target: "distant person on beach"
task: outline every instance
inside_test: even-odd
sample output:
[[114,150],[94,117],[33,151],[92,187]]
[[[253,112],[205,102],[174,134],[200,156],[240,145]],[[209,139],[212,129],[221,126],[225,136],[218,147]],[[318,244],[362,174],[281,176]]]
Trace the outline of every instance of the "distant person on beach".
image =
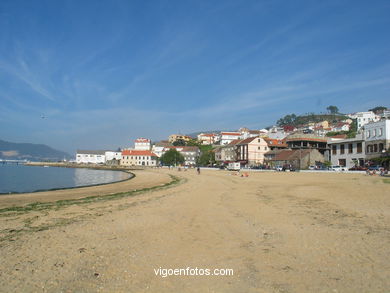
[[197,174],[200,175],[200,169],[201,168],[197,167]]

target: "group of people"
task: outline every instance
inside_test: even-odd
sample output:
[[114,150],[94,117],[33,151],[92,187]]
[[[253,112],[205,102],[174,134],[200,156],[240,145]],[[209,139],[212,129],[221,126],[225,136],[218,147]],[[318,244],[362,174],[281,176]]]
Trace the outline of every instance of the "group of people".
[[384,168],[380,168],[377,172],[377,170],[371,170],[367,169],[366,174],[366,175],[373,176],[371,175],[376,175],[378,171],[380,176],[386,176],[384,175],[388,174],[388,170]]

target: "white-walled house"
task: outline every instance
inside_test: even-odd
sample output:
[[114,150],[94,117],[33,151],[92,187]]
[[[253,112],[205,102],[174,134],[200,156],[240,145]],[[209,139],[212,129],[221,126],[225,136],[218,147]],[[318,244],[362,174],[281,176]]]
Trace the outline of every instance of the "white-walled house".
[[364,132],[366,144],[366,153],[368,158],[372,158],[377,157],[384,151],[389,150],[390,146],[390,120],[386,119],[388,120],[383,120],[376,122],[369,123],[364,126]]
[[158,156],[156,157],[160,157],[159,158],[163,155],[164,151],[165,146],[164,148],[164,146],[153,145],[152,148],[152,152]]
[[241,139],[241,133],[239,132],[221,132],[221,145],[226,145],[230,143],[235,140],[240,139]]
[[114,160],[120,160],[122,157],[122,152],[120,151],[106,151],[105,154],[105,160],[108,161],[116,159]]
[[345,139],[335,139],[331,138],[327,141],[330,148],[330,160],[333,165],[339,165],[348,168],[354,167],[356,165],[360,166],[364,166],[366,159],[365,146],[365,142],[362,134],[358,134],[355,138]]
[[143,138],[139,138],[135,140],[134,147],[135,150],[150,150],[151,148],[151,140],[149,139]]
[[359,130],[365,125],[371,122],[375,122],[380,120],[380,116],[376,115],[375,113],[371,111],[366,111],[368,112],[359,112],[347,115],[348,116],[353,119],[356,119],[357,121],[357,130]]
[[106,151],[102,150],[77,150],[76,155],[76,163],[95,164],[104,164],[106,161],[106,157],[105,155]]

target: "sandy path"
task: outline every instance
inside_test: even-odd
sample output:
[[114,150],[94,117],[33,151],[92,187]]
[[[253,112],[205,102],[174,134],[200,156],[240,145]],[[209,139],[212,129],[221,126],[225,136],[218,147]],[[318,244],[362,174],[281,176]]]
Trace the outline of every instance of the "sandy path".
[[[0,291],[51,292],[285,292],[388,292],[390,287],[390,196],[390,184],[384,184],[380,178],[345,174],[254,173],[248,178],[241,178],[222,171],[205,171],[199,176],[192,171],[170,173],[188,178],[186,183],[169,189],[151,192],[134,197],[89,205],[65,207],[64,209],[1,217],[1,229],[27,227],[24,231],[0,243],[0,251],[2,258],[0,277]],[[155,275],[154,270],[160,268],[228,268],[234,270],[234,276],[172,276],[165,278]],[[27,228],[55,222],[60,222],[44,231],[30,232]],[[170,171],[153,171],[161,177]],[[64,219],[74,220],[64,225]]]

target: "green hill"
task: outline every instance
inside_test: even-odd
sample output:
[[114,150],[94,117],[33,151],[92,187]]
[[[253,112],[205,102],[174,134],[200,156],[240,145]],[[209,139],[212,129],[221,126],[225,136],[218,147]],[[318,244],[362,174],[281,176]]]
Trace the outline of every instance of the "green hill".
[[280,126],[284,126],[288,125],[295,126],[305,125],[309,123],[317,123],[326,120],[329,122],[336,122],[344,120],[350,118],[342,114],[312,114],[304,115],[300,115],[298,116],[294,114],[287,115],[277,121],[277,125]]

